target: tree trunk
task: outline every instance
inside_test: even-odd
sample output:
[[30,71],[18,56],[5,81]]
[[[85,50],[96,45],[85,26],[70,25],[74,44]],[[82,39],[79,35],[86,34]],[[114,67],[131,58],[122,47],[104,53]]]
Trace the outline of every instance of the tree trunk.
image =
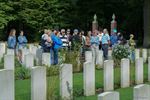
[[146,47],[150,47],[150,0],[144,0],[144,39],[143,46]]

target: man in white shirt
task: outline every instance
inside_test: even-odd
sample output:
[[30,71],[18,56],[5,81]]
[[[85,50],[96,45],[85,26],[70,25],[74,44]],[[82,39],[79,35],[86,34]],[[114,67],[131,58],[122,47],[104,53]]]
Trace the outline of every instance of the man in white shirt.
[[61,29],[61,33],[60,38],[61,39],[63,43],[62,47],[67,49],[68,47],[68,42],[69,44],[68,38],[65,32],[65,29]]

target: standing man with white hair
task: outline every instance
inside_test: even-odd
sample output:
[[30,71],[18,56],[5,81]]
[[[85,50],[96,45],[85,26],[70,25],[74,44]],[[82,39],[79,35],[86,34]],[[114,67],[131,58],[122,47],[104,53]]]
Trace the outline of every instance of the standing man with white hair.
[[108,59],[108,50],[110,42],[110,37],[107,29],[105,29],[103,30],[102,43],[102,48],[105,61],[106,60]]
[[61,29],[61,33],[60,38],[63,43],[62,46],[62,48],[67,49],[68,49],[68,45],[69,43],[68,38],[65,32],[65,29]]

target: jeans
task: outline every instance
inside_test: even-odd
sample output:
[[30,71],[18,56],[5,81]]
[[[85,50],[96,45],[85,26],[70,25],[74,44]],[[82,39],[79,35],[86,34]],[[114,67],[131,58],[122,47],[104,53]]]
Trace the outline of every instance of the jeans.
[[108,60],[108,45],[106,44],[102,44],[102,48],[104,57],[104,60]]
[[51,64],[54,65],[58,64],[58,49],[56,49],[52,48],[51,50],[50,48],[50,52],[51,58],[50,57],[51,60]]

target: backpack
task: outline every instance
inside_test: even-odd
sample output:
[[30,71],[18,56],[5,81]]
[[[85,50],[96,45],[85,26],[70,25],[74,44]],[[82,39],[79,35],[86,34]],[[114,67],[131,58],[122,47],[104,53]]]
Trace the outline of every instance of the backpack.
[[39,43],[39,44],[41,47],[45,47],[45,45],[46,39],[45,41],[42,37]]

